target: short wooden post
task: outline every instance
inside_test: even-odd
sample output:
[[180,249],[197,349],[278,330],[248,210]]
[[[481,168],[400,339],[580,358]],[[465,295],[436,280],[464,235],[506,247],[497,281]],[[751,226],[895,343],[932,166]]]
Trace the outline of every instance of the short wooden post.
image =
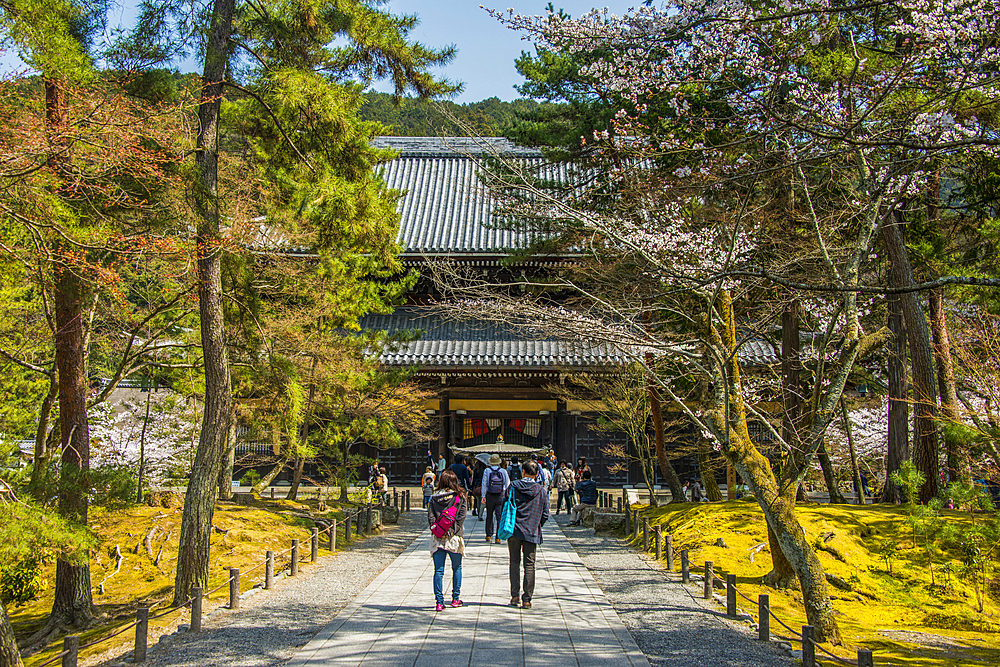
[[736,584],[736,574],[727,574],[726,582],[727,604],[727,616],[734,619],[737,615]]
[[662,528],[660,524],[655,527],[655,537],[656,545],[655,550],[656,558],[658,561],[662,559]]
[[203,589],[200,587],[193,587],[191,591],[192,600],[191,601],[191,613],[190,632],[196,633],[201,631],[202,616]]
[[803,667],[816,667],[815,658],[815,646],[813,641],[814,635],[814,626],[804,625],[802,629],[801,637],[802,641],[802,661]]
[[631,509],[626,505],[625,512],[625,535],[628,536],[631,531]]
[[356,526],[355,535],[360,538],[362,536],[363,524],[363,513],[360,507],[357,513],[356,512],[355,518]]
[[622,513],[623,509],[623,502],[621,498],[617,498],[617,513]]
[[644,517],[642,530],[643,534],[643,550],[648,552],[649,548],[649,524],[648,519]]
[[264,589],[270,589],[273,587],[274,567],[274,552],[268,549],[265,556],[266,560],[265,565],[265,572]]
[[274,500],[274,487],[270,487],[270,499],[273,500]]
[[685,549],[681,551],[682,584],[686,584],[690,583],[689,558],[688,550]]
[[393,491],[393,507],[398,510],[399,506],[399,495],[398,490],[394,488]]
[[331,552],[335,551],[336,547],[337,527],[337,522],[334,518],[330,524],[329,533],[329,540],[328,545]]
[[148,607],[141,607],[136,610],[136,617],[137,623],[135,629],[135,636],[133,658],[133,663],[140,663],[145,661],[147,652],[148,634],[148,625],[149,611]]
[[348,515],[345,519],[345,536],[344,534],[345,541],[345,545],[350,544],[351,540],[351,517]]
[[406,510],[408,513],[411,509],[411,490],[407,490],[406,493]]
[[310,562],[314,563],[318,560],[319,544],[319,530],[316,526],[312,528],[311,545]]
[[639,535],[640,524],[639,517],[639,513],[637,509],[636,511],[633,524],[633,541],[637,540]]
[[758,638],[762,641],[769,641],[770,637],[769,624],[770,617],[769,604],[769,595],[765,594],[760,594],[758,604]]
[[78,663],[79,639],[79,635],[64,635],[63,650],[65,653],[62,657],[61,667],[77,667]]
[[704,599],[708,600],[712,599],[714,586],[714,574],[712,561],[706,561],[704,565]]
[[370,535],[373,531],[372,516],[372,509],[371,505],[366,505],[365,522],[365,533]]
[[239,568],[230,568],[229,592],[230,596],[230,601],[229,608],[232,610],[239,609],[240,595]]
[[872,650],[862,649],[858,649],[857,654],[857,661],[858,667],[874,667]]
[[293,539],[292,541],[290,571],[290,576],[297,576],[298,572],[299,558],[299,539]]
[[674,557],[673,540],[672,535],[665,535],[665,545],[667,568],[669,571],[673,572],[674,568]]

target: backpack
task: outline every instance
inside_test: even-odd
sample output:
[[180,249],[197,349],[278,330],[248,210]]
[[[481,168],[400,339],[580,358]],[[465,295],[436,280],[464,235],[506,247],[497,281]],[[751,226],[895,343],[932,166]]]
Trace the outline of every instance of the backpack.
[[497,538],[501,540],[506,540],[512,536],[515,528],[516,512],[516,508],[514,500],[515,490],[512,486],[508,493],[507,499],[503,507],[497,531]]
[[443,539],[451,530],[456,520],[461,499],[460,495],[456,494],[455,502],[444,510],[431,527],[431,532],[435,537]]
[[487,486],[487,492],[499,494],[503,492],[503,476],[498,468],[496,469],[491,468],[488,472]]
[[520,465],[511,465],[507,470],[509,476],[511,481],[516,481],[521,479],[521,470]]

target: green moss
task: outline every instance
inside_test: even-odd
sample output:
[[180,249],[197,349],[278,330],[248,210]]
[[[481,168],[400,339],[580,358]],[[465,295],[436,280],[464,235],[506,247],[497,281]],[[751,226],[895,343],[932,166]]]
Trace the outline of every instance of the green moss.
[[[899,664],[923,667],[961,665],[979,660],[984,664],[1000,664],[1000,600],[988,597],[983,614],[976,613],[974,591],[948,570],[957,571],[958,555],[935,547],[930,553],[912,545],[912,532],[903,509],[894,506],[810,505],[797,506],[796,513],[812,545],[823,545],[816,551],[825,571],[848,583],[852,590],[829,589],[846,646],[830,649],[841,656],[854,658],[858,647],[873,649],[877,664]],[[772,569],[765,521],[758,507],[742,501],[725,503],[672,505],[642,510],[652,525],[661,524],[663,534],[672,534],[676,550],[688,549],[692,570],[697,570],[704,561],[712,561],[717,575],[736,574],[740,592],[754,600],[760,593],[768,593],[774,613],[792,628],[806,624],[799,591],[777,591],[761,585],[761,578]],[[968,522],[966,513],[942,510],[946,522]],[[888,573],[886,560],[879,553],[880,546],[891,549],[893,574]],[[756,608],[742,600],[740,606],[756,616]],[[721,537],[727,547],[714,546]],[[929,574],[934,567],[934,586]],[[641,533],[635,544],[641,548]],[[679,571],[679,557],[674,566]]]

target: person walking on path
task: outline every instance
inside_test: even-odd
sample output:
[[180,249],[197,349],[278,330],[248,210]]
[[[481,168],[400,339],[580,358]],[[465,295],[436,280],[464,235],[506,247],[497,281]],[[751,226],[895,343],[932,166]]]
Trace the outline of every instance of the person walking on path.
[[466,493],[472,488],[471,485],[472,479],[468,468],[465,463],[465,458],[461,455],[455,455],[454,464],[449,468],[457,476],[459,484]]
[[434,492],[435,480],[435,476],[432,465],[428,465],[425,472],[422,477],[421,482],[423,497],[423,506],[426,510],[430,499]]
[[436,470],[438,479],[446,469],[447,465],[446,461],[443,455],[439,455],[439,457],[436,466]]
[[472,480],[471,500],[473,508],[473,512],[477,517],[479,521],[483,521],[483,505],[482,496],[483,472],[485,467],[482,461],[476,460],[473,467]]
[[597,502],[597,484],[591,478],[591,472],[589,469],[582,472],[582,480],[576,486],[577,495],[579,496],[580,502],[573,507],[570,526],[576,526],[580,525],[580,513],[584,506],[596,506]]
[[554,474],[553,479],[553,485],[558,491],[556,514],[558,515],[562,506],[564,501],[567,514],[571,512],[573,504],[574,474],[569,468],[567,462],[563,460]]
[[[531,609],[535,580],[535,561],[537,548],[542,542],[541,528],[549,517],[548,491],[535,480],[539,472],[538,464],[529,460],[521,466],[522,478],[512,483],[503,498],[505,504],[509,494],[513,494],[513,500],[516,511],[514,533],[507,541],[510,558],[510,570],[511,606],[519,606],[523,609]],[[523,583],[520,570],[523,564]]]
[[701,502],[702,498],[702,490],[700,482],[697,480],[693,480],[691,487],[691,502]]
[[445,470],[438,481],[436,491],[431,497],[427,510],[429,527],[433,527],[449,507],[457,505],[457,512],[449,529],[441,538],[432,533],[430,550],[434,564],[433,588],[436,601],[436,612],[444,611],[443,579],[446,560],[450,558],[452,570],[452,599],[450,606],[455,608],[463,606],[460,596],[462,577],[462,559],[465,551],[464,534],[464,522],[467,511],[466,495],[453,471]]
[[[496,529],[499,525],[503,494],[507,491],[511,483],[507,472],[501,465],[501,460],[499,454],[492,454],[488,460],[489,464],[483,474],[481,495],[486,511],[486,520],[485,533],[487,542],[492,542],[496,533]],[[496,539],[497,544],[501,541]]]

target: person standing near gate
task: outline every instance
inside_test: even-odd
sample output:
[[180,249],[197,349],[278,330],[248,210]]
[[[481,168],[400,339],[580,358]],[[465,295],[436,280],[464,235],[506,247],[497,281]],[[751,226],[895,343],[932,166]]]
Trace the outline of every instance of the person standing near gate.
[[558,492],[556,514],[560,514],[559,513],[564,501],[567,514],[571,512],[573,506],[574,486],[574,473],[569,467],[567,461],[563,460],[554,474],[553,481],[553,485]]
[[[486,511],[486,524],[485,529],[486,539],[488,543],[493,541],[499,524],[500,514],[503,506],[501,501],[504,493],[510,485],[510,480],[506,470],[501,465],[501,460],[499,454],[492,454],[488,460],[489,465],[483,473],[481,489],[481,495]],[[497,538],[496,543],[501,542]]]
[[[522,475],[520,479],[512,483],[504,495],[503,502],[507,503],[507,496],[513,493],[513,503],[516,510],[513,535],[507,540],[510,559],[509,571],[511,596],[510,605],[524,609],[531,609],[535,580],[535,561],[537,548],[542,542],[542,528],[549,516],[548,490],[536,481],[539,470],[537,462],[528,460],[521,467]],[[523,582],[520,569],[523,564]]]

